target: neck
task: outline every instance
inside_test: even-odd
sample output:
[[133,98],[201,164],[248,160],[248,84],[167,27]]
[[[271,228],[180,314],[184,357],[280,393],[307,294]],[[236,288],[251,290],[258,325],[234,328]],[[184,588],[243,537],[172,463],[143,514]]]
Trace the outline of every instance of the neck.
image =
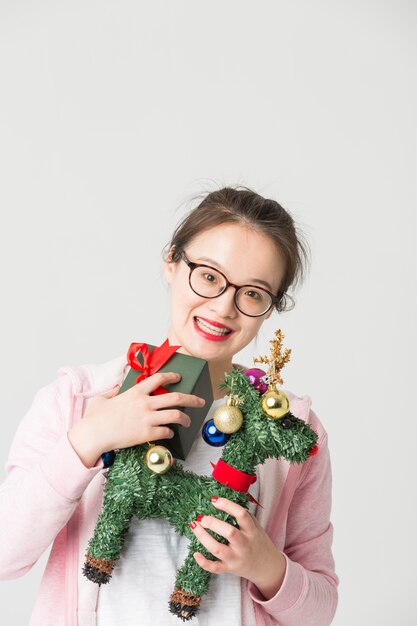
[[216,400],[222,398],[226,395],[226,390],[219,388],[220,383],[224,382],[224,372],[231,372],[233,368],[231,361],[215,362],[217,361],[209,361],[209,369],[213,392],[213,399]]
[[226,463],[246,474],[254,474],[256,465],[261,461],[257,457],[253,448],[253,441],[248,441],[244,434],[239,432],[234,434],[224,447],[221,459]]
[[262,454],[259,454],[259,446],[257,451],[257,446],[254,447],[253,441],[249,440],[246,434],[238,430],[225,445],[221,457],[222,460],[237,469],[245,473],[251,474],[255,473],[255,466],[263,462],[265,459]]

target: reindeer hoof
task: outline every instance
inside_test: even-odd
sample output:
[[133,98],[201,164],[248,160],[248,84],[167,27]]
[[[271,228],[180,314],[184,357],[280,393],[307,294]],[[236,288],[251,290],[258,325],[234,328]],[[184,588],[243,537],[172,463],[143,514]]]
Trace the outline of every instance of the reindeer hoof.
[[172,594],[169,604],[169,611],[184,621],[187,621],[193,618],[199,610],[200,606],[201,597],[182,590],[183,589],[175,588],[175,590]]
[[86,561],[83,568],[83,573],[87,578],[93,582],[100,584],[104,584],[108,583],[111,577],[111,573],[113,569],[116,562],[115,560],[108,560],[101,558],[97,558],[86,555]]

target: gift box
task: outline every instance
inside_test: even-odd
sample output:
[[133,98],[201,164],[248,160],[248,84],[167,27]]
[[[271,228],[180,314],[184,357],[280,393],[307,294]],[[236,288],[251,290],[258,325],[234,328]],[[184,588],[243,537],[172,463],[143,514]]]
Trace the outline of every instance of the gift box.
[[[174,438],[159,440],[152,443],[166,446],[177,459],[185,460],[195,439],[198,435],[213,401],[212,385],[207,360],[182,354],[175,352],[181,346],[169,346],[167,341],[157,349],[160,355],[165,349],[165,356],[156,360],[152,368],[148,366],[153,361],[151,356],[155,348],[152,344],[131,344],[131,348],[141,345],[145,348],[134,352],[136,359],[130,358],[130,362],[136,365],[130,369],[119,391],[122,393],[144,378],[156,372],[176,372],[181,374],[181,378],[178,382],[164,385],[155,390],[151,395],[174,391],[196,395],[205,399],[206,403],[203,407],[192,407],[175,405],[166,407],[166,409],[178,409],[184,412],[190,417],[191,424],[188,428],[178,424],[167,424],[174,432]],[[160,366],[158,361],[163,361],[167,358]],[[141,366],[139,371],[137,363]]]

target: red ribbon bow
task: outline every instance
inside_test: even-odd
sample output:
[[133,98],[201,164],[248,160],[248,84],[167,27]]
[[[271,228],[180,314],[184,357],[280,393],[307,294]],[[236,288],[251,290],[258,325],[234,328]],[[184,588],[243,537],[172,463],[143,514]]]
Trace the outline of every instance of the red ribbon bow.
[[[249,488],[257,479],[256,475],[247,474],[239,470],[228,464],[221,459],[219,459],[216,464],[210,462],[213,468],[212,476],[220,483],[236,491],[247,493]],[[248,494],[248,498],[250,501],[255,503],[263,508],[261,504],[250,494]]]
[[[127,355],[128,362],[133,369],[139,370],[143,373],[136,379],[135,384],[157,372],[171,357],[181,346],[170,346],[167,338],[164,343],[159,347],[155,347],[151,353],[147,343],[131,343]],[[159,395],[164,393],[168,393],[168,390],[162,386],[160,386],[151,393],[154,395]],[[143,366],[137,359],[136,354],[139,350],[143,356]]]

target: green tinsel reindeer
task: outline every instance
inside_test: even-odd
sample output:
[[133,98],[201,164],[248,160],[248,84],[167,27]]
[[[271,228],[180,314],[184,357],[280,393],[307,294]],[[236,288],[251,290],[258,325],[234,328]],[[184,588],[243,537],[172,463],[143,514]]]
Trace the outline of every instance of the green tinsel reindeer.
[[[213,422],[226,424],[235,421],[237,413],[240,421],[237,431],[233,432],[224,447],[222,456],[215,467],[211,476],[200,476],[184,469],[180,460],[171,458],[164,473],[156,473],[149,469],[150,454],[160,455],[164,450],[170,454],[163,446],[138,445],[119,451],[107,473],[103,499],[103,508],[97,521],[94,536],[90,539],[83,574],[97,584],[108,583],[113,569],[119,557],[132,517],[166,519],[178,534],[188,536],[190,543],[187,557],[177,574],[174,590],[169,601],[169,610],[184,621],[191,619],[198,610],[202,596],[207,592],[211,574],[199,566],[193,556],[197,550],[210,560],[216,560],[195,537],[188,524],[199,515],[213,515],[238,527],[236,519],[214,507],[210,500],[212,495],[228,498],[248,509],[248,501],[251,497],[247,492],[248,487],[256,479],[255,468],[269,458],[283,458],[292,463],[302,463],[317,451],[317,435],[308,424],[290,413],[288,397],[276,387],[283,382],[278,372],[289,359],[289,350],[281,354],[282,332],[276,331],[277,340],[272,340],[272,358],[262,357],[253,361],[269,362],[272,366],[263,380],[269,384],[263,396],[251,383],[250,376],[236,369],[226,374],[220,388],[230,390],[227,405],[216,409]],[[229,486],[234,481],[226,479],[229,470],[246,480],[246,491],[237,490]],[[208,531],[220,542],[227,544],[227,540],[212,531]]]

